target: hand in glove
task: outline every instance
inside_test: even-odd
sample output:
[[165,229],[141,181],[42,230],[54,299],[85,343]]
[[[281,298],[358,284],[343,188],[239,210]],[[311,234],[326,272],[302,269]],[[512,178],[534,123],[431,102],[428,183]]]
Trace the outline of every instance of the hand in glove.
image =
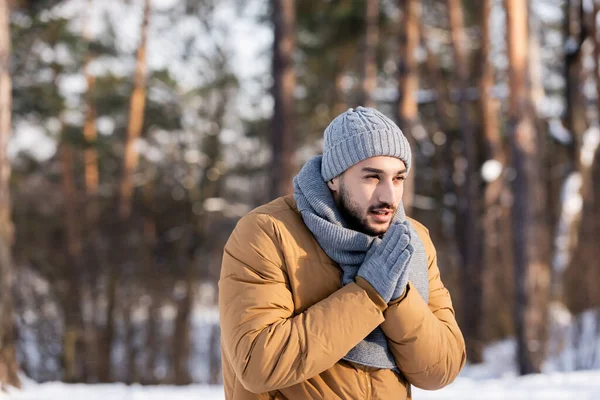
[[408,265],[414,249],[410,242],[410,234],[407,222],[396,224],[392,224],[382,239],[374,242],[358,272],[357,276],[361,276],[376,290],[386,303],[397,298],[403,293],[408,281]]

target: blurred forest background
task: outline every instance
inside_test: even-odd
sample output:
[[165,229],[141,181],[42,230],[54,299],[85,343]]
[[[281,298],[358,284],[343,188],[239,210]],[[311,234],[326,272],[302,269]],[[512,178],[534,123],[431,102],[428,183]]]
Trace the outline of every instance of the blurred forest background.
[[306,160],[321,151],[323,130],[337,114],[357,105],[372,105],[396,120],[411,142],[415,162],[404,194],[407,213],[428,226],[435,244],[443,280],[452,294],[458,319],[467,340],[469,363],[480,362],[486,345],[505,338],[515,338],[519,372],[600,368],[600,149],[599,1],[592,0],[344,0],[310,1],[277,0],[0,0],[0,384],[18,384],[17,368],[36,381],[159,383],[221,383],[216,285],[223,246],[239,217],[253,208],[291,190],[291,180]]

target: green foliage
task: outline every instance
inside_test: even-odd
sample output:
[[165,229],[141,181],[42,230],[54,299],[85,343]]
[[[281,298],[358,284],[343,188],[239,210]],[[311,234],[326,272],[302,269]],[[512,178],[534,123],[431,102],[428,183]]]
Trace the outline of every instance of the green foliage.
[[[334,0],[325,2],[297,2],[297,43],[298,47],[297,66],[298,85],[301,95],[298,102],[298,131],[306,133],[298,137],[300,145],[312,142],[322,135],[323,130],[331,119],[335,117],[334,105],[336,101],[336,79],[341,73],[358,83],[362,77],[361,63],[364,38],[366,0]],[[380,36],[378,51],[378,65],[382,65],[390,41],[396,41],[396,27],[393,21],[385,11],[385,7],[395,7],[395,3],[391,5],[382,2],[379,22]],[[349,106],[356,106],[355,101],[359,86],[355,84],[342,100]]]

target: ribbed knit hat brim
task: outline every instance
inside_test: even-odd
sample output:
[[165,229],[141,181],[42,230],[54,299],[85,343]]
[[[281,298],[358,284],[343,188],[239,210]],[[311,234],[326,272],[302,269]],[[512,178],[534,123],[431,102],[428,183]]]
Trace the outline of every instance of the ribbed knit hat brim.
[[358,107],[354,109],[350,109],[334,119],[325,131],[325,138],[321,174],[324,180],[328,181],[338,176],[355,164],[365,159],[377,156],[389,156],[401,159],[405,163],[408,173],[411,163],[411,150],[407,139],[395,123],[376,110],[364,107]]

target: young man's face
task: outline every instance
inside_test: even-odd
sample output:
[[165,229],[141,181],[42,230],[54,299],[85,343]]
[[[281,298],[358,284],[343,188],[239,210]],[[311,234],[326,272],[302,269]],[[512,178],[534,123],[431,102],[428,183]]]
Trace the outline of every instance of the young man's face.
[[402,197],[404,180],[406,176],[406,167],[403,161],[395,157],[377,156],[362,161],[354,165],[327,184],[332,191],[337,205],[350,228],[374,236],[381,235],[387,231]]

